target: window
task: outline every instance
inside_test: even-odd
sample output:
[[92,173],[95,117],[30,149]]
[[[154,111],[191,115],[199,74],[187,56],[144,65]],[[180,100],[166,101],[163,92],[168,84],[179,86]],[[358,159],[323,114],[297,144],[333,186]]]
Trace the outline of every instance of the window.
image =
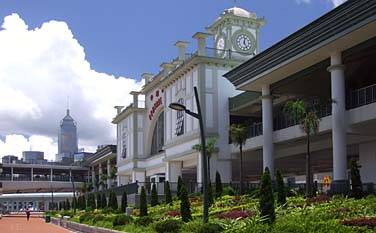
[[127,132],[128,130],[126,124],[128,122],[124,122],[123,124],[122,131],[122,141],[121,146],[122,144],[121,158],[125,159],[127,156],[127,142],[128,134],[127,136],[128,132]]
[[[184,111],[177,111],[176,129],[176,135],[179,136],[184,134]],[[178,103],[183,104],[184,104],[184,101],[181,97],[178,101]]]
[[162,148],[164,144],[164,112],[162,112],[159,116],[154,129],[153,134],[151,150],[151,155],[157,154],[158,153],[162,151]]

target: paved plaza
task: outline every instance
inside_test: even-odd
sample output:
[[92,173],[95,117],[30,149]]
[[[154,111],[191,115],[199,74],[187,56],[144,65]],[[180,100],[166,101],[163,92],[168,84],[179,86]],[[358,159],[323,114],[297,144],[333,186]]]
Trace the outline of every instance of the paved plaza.
[[32,215],[29,221],[26,220],[26,216],[7,216],[3,217],[0,221],[0,232],[9,233],[69,233],[73,232],[61,227],[59,227],[51,223],[45,223],[44,219],[39,216],[33,216]]

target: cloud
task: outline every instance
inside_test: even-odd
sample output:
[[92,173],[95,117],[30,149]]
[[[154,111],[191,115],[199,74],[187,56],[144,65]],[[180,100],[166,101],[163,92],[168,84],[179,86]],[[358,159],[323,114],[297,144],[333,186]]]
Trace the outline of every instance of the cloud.
[[[326,0],[329,2],[334,6],[332,7],[336,7],[347,1],[348,0]],[[295,3],[302,4],[308,4],[312,2],[311,0],[294,0],[297,2]]]
[[30,29],[21,17],[15,13],[5,17],[0,30],[0,100],[0,135],[2,135],[0,142],[0,156],[7,154],[21,155],[19,150],[14,147],[15,141],[23,145],[22,149],[32,146],[34,150],[45,150],[46,157],[53,158],[57,150],[56,143],[59,123],[66,113],[66,101],[69,94],[71,115],[77,122],[79,138],[79,147],[94,148],[98,144],[116,143],[116,126],[111,123],[111,119],[115,116],[116,112],[113,106],[118,105],[126,105],[130,103],[132,98],[129,94],[132,90],[138,90],[142,87],[143,83],[130,78],[120,77],[98,72],[92,69],[89,62],[85,58],[85,50],[74,37],[67,24],[60,21],[51,21],[43,23],[40,28]]

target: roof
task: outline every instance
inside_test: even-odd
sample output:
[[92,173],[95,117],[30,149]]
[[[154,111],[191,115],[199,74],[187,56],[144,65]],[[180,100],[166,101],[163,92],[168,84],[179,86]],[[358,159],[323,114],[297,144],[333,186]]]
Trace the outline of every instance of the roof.
[[224,76],[238,88],[246,82],[251,82],[259,76],[271,69],[280,65],[287,61],[300,56],[306,51],[320,45],[331,43],[342,36],[363,26],[371,22],[376,20],[376,0],[349,0],[326,14],[292,34],[264,51],[225,74]]
[[86,158],[85,162],[84,162],[86,166],[88,166],[93,162],[97,160],[103,158],[101,157],[105,157],[109,155],[115,155],[116,157],[116,153],[117,149],[116,145],[107,145],[105,146],[94,153],[90,156]]
[[227,14],[231,14],[237,16],[243,17],[256,19],[257,18],[255,13],[251,12],[253,13],[246,11],[248,10],[246,10],[238,7],[235,7],[227,9],[221,14],[223,15]]

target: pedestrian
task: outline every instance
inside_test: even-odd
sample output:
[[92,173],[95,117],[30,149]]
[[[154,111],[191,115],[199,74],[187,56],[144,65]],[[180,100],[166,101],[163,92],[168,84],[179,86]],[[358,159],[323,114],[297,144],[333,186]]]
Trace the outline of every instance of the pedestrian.
[[26,213],[27,221],[29,221],[30,215],[30,210],[27,208],[25,212]]

